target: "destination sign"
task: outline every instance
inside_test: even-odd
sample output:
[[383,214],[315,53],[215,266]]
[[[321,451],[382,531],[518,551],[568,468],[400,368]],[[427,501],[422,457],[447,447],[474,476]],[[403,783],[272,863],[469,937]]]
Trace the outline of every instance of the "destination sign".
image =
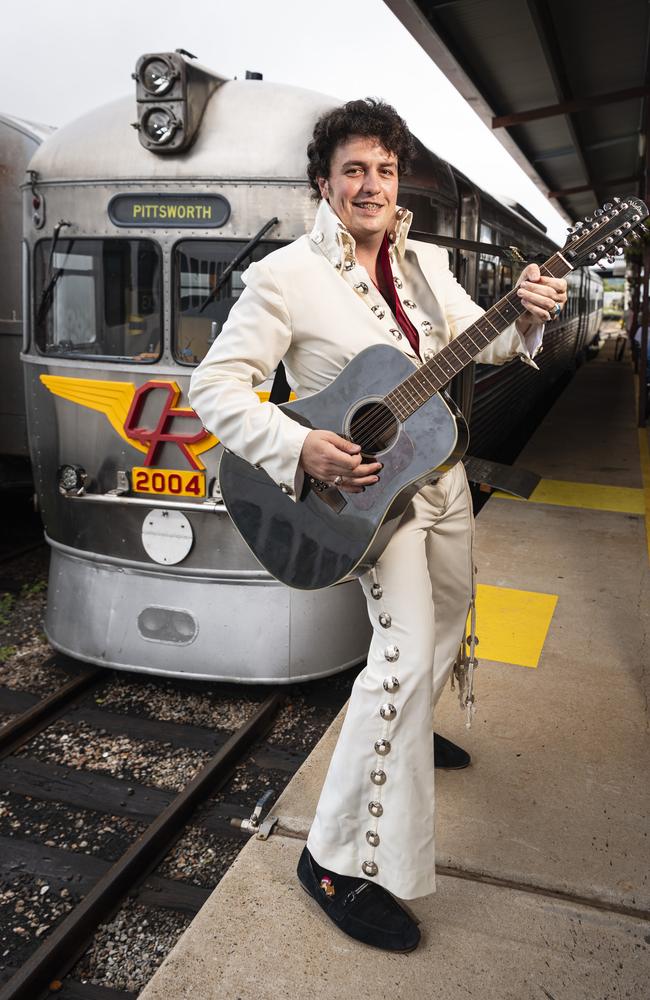
[[230,206],[227,200],[219,195],[208,195],[180,194],[176,195],[158,194],[130,194],[114,196],[109,203],[108,212],[109,218],[116,225],[134,228],[146,227],[169,228],[220,228],[227,222],[230,215]]

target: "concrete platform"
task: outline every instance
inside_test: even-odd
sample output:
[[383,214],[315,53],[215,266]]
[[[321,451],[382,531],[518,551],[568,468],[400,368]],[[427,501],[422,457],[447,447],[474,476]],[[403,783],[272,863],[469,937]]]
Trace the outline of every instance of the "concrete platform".
[[[453,694],[445,693],[437,709],[436,729],[470,749],[474,766],[462,772],[436,772],[438,893],[410,904],[423,921],[423,944],[410,956],[388,956],[357,944],[334,932],[294,879],[295,865],[308,830],[341,720],[341,714],[272,810],[280,816],[280,831],[267,842],[251,841],[144,992],[141,1000],[171,1000],[201,993],[204,998],[349,997],[415,997],[564,1000],[646,999],[650,980],[649,783],[648,670],[650,663],[650,578],[645,519],[641,514],[583,507],[492,498],[477,521],[478,579],[489,586],[557,595],[537,667],[482,660],[477,680],[477,714],[468,733]],[[520,457],[520,464],[550,480],[643,490],[631,368],[602,355],[582,368]]]
[[415,901],[411,907],[421,920],[423,937],[417,951],[404,955],[390,955],[357,943],[335,930],[298,884],[294,874],[303,841],[275,836],[267,842],[253,841],[248,844],[161,968],[140,996],[140,1000],[314,1000],[446,1000],[459,997],[503,1000],[613,1000],[620,997],[646,998],[649,971],[648,925],[645,921],[606,913],[547,898],[443,876],[439,878],[437,894]]

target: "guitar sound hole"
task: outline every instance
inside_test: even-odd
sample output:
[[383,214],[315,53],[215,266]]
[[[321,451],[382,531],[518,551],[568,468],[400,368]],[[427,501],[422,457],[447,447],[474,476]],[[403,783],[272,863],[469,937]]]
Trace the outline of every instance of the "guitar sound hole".
[[396,438],[398,431],[398,422],[393,413],[384,404],[374,402],[362,405],[353,415],[350,426],[350,435],[353,441],[360,445],[364,454],[371,455],[386,450]]

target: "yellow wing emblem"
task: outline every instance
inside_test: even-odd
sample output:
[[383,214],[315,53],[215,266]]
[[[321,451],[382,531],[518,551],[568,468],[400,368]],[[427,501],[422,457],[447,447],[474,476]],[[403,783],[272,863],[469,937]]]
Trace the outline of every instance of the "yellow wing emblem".
[[[51,375],[41,375],[40,380],[53,394],[85,407],[104,413],[113,428],[120,437],[130,445],[145,454],[148,449],[143,443],[128,436],[125,431],[124,426],[137,388],[133,383],[108,381]],[[197,456],[217,445],[218,440],[214,435],[209,434],[204,438],[193,444],[188,445],[188,449],[193,455],[200,467],[204,470],[205,466]],[[179,391],[178,387],[173,380],[166,380]]]
[[114,430],[128,443],[142,452],[147,452],[146,446],[139,442],[129,438],[124,431],[124,426],[135,392],[135,385],[131,383],[104,381],[49,375],[41,375],[40,380],[53,394],[71,401],[79,405],[104,413]]

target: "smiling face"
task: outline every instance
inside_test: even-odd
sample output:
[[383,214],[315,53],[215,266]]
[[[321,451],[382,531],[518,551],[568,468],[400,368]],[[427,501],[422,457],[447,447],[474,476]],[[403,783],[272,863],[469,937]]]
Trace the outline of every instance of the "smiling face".
[[333,210],[348,229],[358,244],[379,247],[386,229],[392,224],[395,215],[398,184],[398,162],[396,156],[385,149],[376,139],[353,135],[335,148],[330,164],[329,178],[317,178],[321,196],[327,200]]

